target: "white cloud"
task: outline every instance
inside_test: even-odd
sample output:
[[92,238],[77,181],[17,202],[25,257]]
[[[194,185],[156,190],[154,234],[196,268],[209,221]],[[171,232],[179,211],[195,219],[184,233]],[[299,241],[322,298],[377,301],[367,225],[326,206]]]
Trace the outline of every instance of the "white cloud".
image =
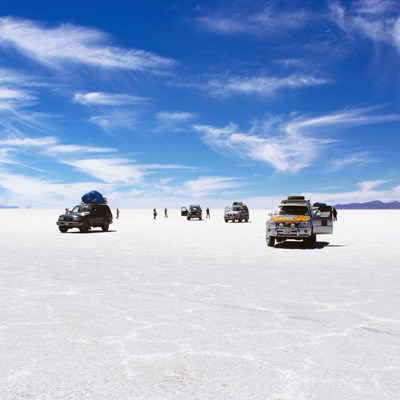
[[159,121],[168,122],[177,122],[186,121],[194,118],[195,114],[188,112],[160,112],[157,114],[157,118]]
[[212,93],[212,94],[219,97],[226,97],[239,94],[250,95],[256,94],[265,97],[269,97],[275,94],[278,90],[285,89],[293,89],[311,86],[323,85],[329,82],[326,80],[304,75],[293,75],[285,77],[270,77],[266,76],[252,77],[232,77],[224,81],[212,80],[203,88]]
[[211,147],[218,151],[225,153],[232,152],[237,156],[268,164],[280,172],[289,173],[296,173],[310,165],[315,158],[317,158],[323,146],[331,141],[327,139],[323,140],[297,135],[295,137],[284,132],[274,135],[261,132],[257,135],[238,132],[236,126],[230,125],[220,129],[208,126],[203,126],[199,125],[194,128],[203,133],[203,141]]
[[331,19],[341,29],[348,34],[355,35],[368,38],[377,43],[386,43],[398,46],[400,41],[398,34],[398,29],[400,22],[400,11],[396,0],[377,1],[371,0],[367,0],[350,3],[350,7],[346,7],[339,2],[330,3]]
[[385,184],[386,183],[390,181],[386,180],[375,180],[373,181],[367,181],[359,182],[358,184],[361,190],[362,191],[364,192],[369,191],[374,188]]
[[136,113],[132,111],[124,111],[120,110],[116,111],[114,110],[106,114],[98,115],[90,117],[90,122],[102,128],[105,132],[110,133],[117,129],[121,127],[127,129],[131,128],[133,126],[137,123]]
[[349,155],[345,155],[341,157],[337,157],[331,160],[328,164],[328,171],[335,172],[340,170],[345,169],[351,166],[356,166],[356,167],[379,162],[379,161],[368,152],[357,152]]
[[3,16],[0,20],[0,44],[11,46],[22,54],[50,67],[56,68],[63,67],[65,63],[80,64],[108,69],[121,69],[148,72],[156,72],[169,68],[175,63],[171,60],[143,50],[125,49],[107,44],[109,40],[106,34],[98,30],[68,24],[64,24],[54,28],[45,27],[33,21]]
[[64,164],[72,166],[80,171],[80,172],[93,177],[102,182],[114,184],[118,183],[121,184],[130,184],[140,182],[146,173],[142,168],[133,164],[131,160],[116,158],[93,158],[89,159],[63,160]]
[[[338,141],[324,136],[328,133],[332,134],[336,126],[348,127],[395,121],[400,121],[400,114],[371,114],[375,108],[367,109],[353,109],[312,118],[308,118],[297,116],[292,116],[286,121],[282,121],[282,118],[273,118],[260,125],[255,123],[248,133],[240,132],[234,123],[221,128],[204,125],[195,125],[194,129],[201,133],[204,142],[215,150],[224,154],[233,154],[237,156],[270,165],[279,172],[290,173],[296,173],[314,163],[327,146]],[[341,160],[337,159],[330,164],[331,168],[338,168],[353,164],[357,161],[356,157]],[[363,157],[363,163],[373,162]],[[359,153],[358,158],[361,162],[361,157]]]
[[312,16],[306,10],[284,11],[276,9],[271,5],[266,6],[266,7],[249,11],[244,8],[236,11],[231,7],[228,14],[226,11],[199,17],[197,21],[200,28],[219,34],[229,35],[246,34],[246,35],[275,36],[298,30],[306,26]]
[[185,182],[182,188],[176,190],[178,195],[195,198],[202,198],[208,196],[213,193],[219,193],[226,190],[242,187],[244,183],[237,178],[233,177],[223,177],[213,176],[205,177],[201,176],[196,179]]
[[46,136],[48,137],[30,138],[25,137],[21,138],[12,137],[0,140],[0,146],[5,146],[23,148],[30,148],[35,147],[40,148],[44,148],[48,146],[54,145],[60,141],[57,138],[52,136]]
[[89,106],[122,106],[136,104],[143,104],[148,102],[148,99],[142,97],[129,95],[125,94],[121,94],[98,92],[90,92],[88,93],[76,93],[73,98],[74,102]]

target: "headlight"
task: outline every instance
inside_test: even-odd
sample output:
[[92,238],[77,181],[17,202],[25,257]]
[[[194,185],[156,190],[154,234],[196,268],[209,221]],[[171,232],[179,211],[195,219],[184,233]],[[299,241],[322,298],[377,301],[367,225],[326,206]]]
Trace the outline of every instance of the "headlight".
[[299,223],[299,227],[302,228],[310,228],[310,223],[308,222],[301,222],[303,223]]
[[295,223],[291,223],[290,225],[291,229],[295,229],[296,227]]
[[279,227],[282,228],[284,227],[284,224],[283,223],[279,223]]
[[61,215],[59,218],[59,221],[63,221],[64,219],[63,215],[62,217]]

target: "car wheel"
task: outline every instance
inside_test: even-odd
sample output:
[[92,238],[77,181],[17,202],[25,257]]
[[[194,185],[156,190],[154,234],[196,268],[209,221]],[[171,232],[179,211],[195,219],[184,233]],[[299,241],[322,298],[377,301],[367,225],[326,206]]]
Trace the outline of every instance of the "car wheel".
[[109,230],[109,221],[106,219],[105,219],[102,226],[102,230],[105,232]]
[[68,228],[64,226],[59,226],[59,231],[63,233],[66,233],[68,230]]
[[267,243],[268,247],[274,247],[275,241],[275,237],[271,236],[270,235],[267,239]]
[[308,247],[314,247],[316,243],[316,236],[317,235],[313,234],[311,236],[305,239],[304,240],[305,245]]
[[88,232],[90,228],[90,224],[86,221],[87,222],[84,222],[82,226],[79,229],[81,233],[86,233]]
[[225,219],[226,224],[228,221],[228,219]]

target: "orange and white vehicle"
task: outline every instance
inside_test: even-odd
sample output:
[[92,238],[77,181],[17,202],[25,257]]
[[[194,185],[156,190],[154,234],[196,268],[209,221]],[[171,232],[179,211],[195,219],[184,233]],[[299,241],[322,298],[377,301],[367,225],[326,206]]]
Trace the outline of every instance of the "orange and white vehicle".
[[304,196],[289,196],[287,199],[283,200],[273,213],[269,214],[269,219],[266,224],[266,237],[267,245],[271,247],[275,246],[275,241],[282,242],[289,239],[298,240],[302,240],[307,246],[314,246],[316,242],[316,234],[333,234],[333,228],[332,207],[323,203],[314,203],[312,206],[309,200],[305,200]]

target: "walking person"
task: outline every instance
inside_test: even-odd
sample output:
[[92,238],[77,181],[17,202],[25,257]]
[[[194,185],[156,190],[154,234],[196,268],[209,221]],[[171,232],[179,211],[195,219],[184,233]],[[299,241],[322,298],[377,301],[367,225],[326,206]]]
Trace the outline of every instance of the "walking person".
[[337,221],[337,211],[334,207],[332,210],[333,221]]
[[153,219],[156,220],[157,215],[158,215],[156,210],[154,207],[153,212]]
[[119,219],[119,216],[120,212],[118,208],[116,210],[116,219]]
[[208,207],[207,206],[206,213],[206,219],[210,219],[210,211]]
[[164,218],[168,218],[168,210],[166,207],[164,210]]

